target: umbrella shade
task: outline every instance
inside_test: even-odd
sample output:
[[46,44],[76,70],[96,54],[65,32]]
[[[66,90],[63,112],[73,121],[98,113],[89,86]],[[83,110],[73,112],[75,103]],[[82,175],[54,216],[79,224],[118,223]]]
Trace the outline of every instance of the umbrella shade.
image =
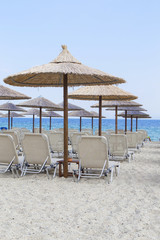
[[50,63],[39,66],[36,66],[29,69],[10,76],[4,79],[5,83],[16,86],[32,86],[36,87],[41,86],[41,87],[54,86],[59,86],[57,87],[63,86],[63,75],[67,75],[68,82],[68,86],[90,85],[111,84],[121,83],[125,83],[124,79],[112,76],[113,75],[108,74],[96,69],[94,69],[84,65],[71,55],[67,48],[64,44],[62,47],[63,49],[57,58],[50,62]]
[[[134,101],[124,101],[119,100],[115,101],[102,101],[102,107],[117,107],[115,106],[120,107],[129,107],[136,106],[134,107],[142,106],[142,104],[140,104]],[[99,103],[97,103],[91,106],[93,108],[99,108]]]
[[[97,86],[83,87],[76,90],[69,94],[69,98],[75,99],[86,100],[99,100],[99,135],[101,135],[101,121],[102,109],[101,111],[102,105],[102,100],[132,100],[137,98],[137,97],[115,86],[107,86],[103,85],[105,86]],[[116,112],[115,131],[117,134],[117,108],[116,106]]]
[[31,98],[23,94],[8,88],[1,85],[0,86],[0,99],[3,100],[14,100],[18,99],[16,100],[21,99],[29,99]]
[[[84,109],[76,105],[69,103],[68,104],[68,111],[74,111],[81,110]],[[63,108],[64,104],[62,101],[61,103],[58,104]]]
[[[147,111],[147,110],[141,107],[136,107],[132,106],[134,107],[118,107],[118,111],[123,111],[127,110],[128,111]],[[104,110],[110,111],[115,110],[115,108],[108,108]]]
[[[42,125],[41,118],[42,112],[42,108],[54,108],[56,110],[62,110],[62,107],[56,104],[55,104],[47,99],[42,97],[39,97],[32,99],[28,101],[26,101],[20,104],[18,104],[18,106],[31,107],[35,108],[39,108],[40,110],[38,114],[40,119],[39,130],[40,134],[41,132]],[[34,132],[34,127],[33,130]]]
[[0,110],[7,111],[8,111],[8,129],[10,129],[10,112],[13,111],[23,111],[21,112],[26,111],[22,108],[18,107],[15,105],[11,103],[7,103],[0,105]]
[[80,117],[80,132],[81,130],[82,126],[81,128],[82,124],[82,117],[88,117],[86,118],[90,117],[88,118],[92,117],[92,114],[89,112],[83,109],[84,110],[70,112],[68,115],[70,117]]
[[49,117],[50,119],[50,123],[49,130],[51,130],[52,126],[51,127],[52,123],[52,117],[63,117],[61,115],[56,113],[52,111],[46,110],[49,111],[44,113],[45,115],[45,117]]
[[55,60],[47,64],[42,65],[37,67],[34,67],[26,71],[21,72],[8,77],[3,81],[9,84],[19,86],[45,87],[52,86],[63,86],[63,90],[64,98],[63,96],[64,106],[64,177],[68,177],[68,86],[88,85],[113,84],[126,82],[121,78],[115,77],[98,70],[93,69],[81,64],[78,60],[73,57],[67,49],[67,46],[63,45],[63,50]]

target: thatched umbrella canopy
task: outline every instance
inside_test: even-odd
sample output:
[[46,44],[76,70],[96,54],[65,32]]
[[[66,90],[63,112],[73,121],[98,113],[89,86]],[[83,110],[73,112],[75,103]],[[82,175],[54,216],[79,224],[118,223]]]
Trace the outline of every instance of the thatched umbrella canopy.
[[[68,111],[76,111],[84,109],[76,105],[69,103],[68,104]],[[63,109],[64,103],[64,102],[62,102],[57,105],[60,105]]]
[[[149,114],[144,113],[140,111],[128,111],[127,114],[127,118],[131,118],[131,131],[132,133],[133,125],[133,120],[132,122],[133,118],[136,118],[136,132],[138,128],[138,118],[151,118],[149,115]],[[124,117],[125,117],[125,113],[121,113],[121,114],[118,115]]]
[[67,48],[64,44],[62,47],[62,51],[56,59],[49,63],[39,66],[34,67],[28,70],[10,76],[4,79],[4,82],[16,86],[42,87],[50,87],[48,86],[57,87],[63,87],[64,91],[64,100],[63,98],[64,104],[64,177],[68,177],[68,86],[92,85],[109,84],[124,83],[125,81],[121,78],[115,77],[98,70],[88,67],[82,64],[74,57],[70,53]]
[[[99,100],[99,135],[101,135],[101,124],[102,106],[102,100],[132,100],[137,98],[137,97],[115,86],[111,85],[112,86],[97,86],[83,87],[69,94],[69,98],[75,99],[86,100]],[[116,126],[115,131],[117,134],[117,107],[116,110]]]
[[92,116],[93,115],[89,112],[83,109],[84,110],[70,112],[68,115],[70,117],[80,117],[80,131],[81,133],[82,125],[82,117],[84,117],[91,118]]
[[4,85],[0,85],[0,100],[14,100],[25,99],[29,99],[31,98],[21,93],[8,88],[3,86]]
[[[17,112],[12,112],[10,113],[11,123],[11,130],[13,127],[13,118],[16,117],[17,118],[18,117],[23,118],[24,116],[24,115],[16,113]],[[3,117],[8,117],[8,114],[4,114]]]
[[[116,100],[112,101],[102,101],[102,108],[107,107],[114,107],[115,109],[115,117],[116,115],[115,120],[116,120],[115,123],[115,128],[116,130],[116,125],[118,121],[118,118],[116,121],[117,116],[117,112],[119,107],[133,107],[131,106],[135,107],[142,106],[142,104],[140,104],[134,101],[129,101]],[[127,110],[125,110],[125,116],[126,114],[125,121],[125,132],[127,132]],[[95,105],[91,106],[93,108],[99,108],[99,104],[93,104]]]
[[16,111],[25,112],[25,110],[24,109],[17,106],[13,104],[8,102],[9,103],[7,103],[0,105],[0,110],[4,111],[8,111],[8,129],[10,129],[10,115],[12,111]]
[[[125,134],[127,131],[127,111],[147,111],[147,110],[141,107],[132,105],[133,106],[127,107],[129,106],[121,106],[123,107],[119,106],[118,105],[117,110],[120,111],[125,111]],[[115,109],[110,107],[104,110],[111,111],[109,110],[113,111],[112,110],[114,111]]]
[[[51,130],[51,123],[52,117],[59,117],[57,118],[62,117],[61,115],[56,113],[52,111],[46,110],[49,112],[44,112],[42,113],[42,117],[49,117],[50,119],[50,125],[49,130]],[[40,115],[38,114],[37,114],[38,116]]]
[[40,117],[39,131],[41,134],[42,123],[41,119],[43,118],[41,118],[42,114],[42,108],[53,108],[59,110],[63,109],[61,108],[62,107],[52,102],[45,98],[41,97],[37,97],[37,98],[32,99],[19,104],[17,105],[19,106],[28,107],[39,108],[39,119]]

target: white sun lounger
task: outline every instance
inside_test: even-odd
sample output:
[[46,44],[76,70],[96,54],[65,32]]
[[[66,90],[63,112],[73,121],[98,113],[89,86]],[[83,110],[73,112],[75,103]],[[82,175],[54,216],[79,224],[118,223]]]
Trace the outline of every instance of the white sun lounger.
[[110,155],[109,159],[114,161],[117,160],[128,160],[129,163],[131,158],[131,153],[128,152],[128,148],[127,139],[126,135],[122,134],[111,134],[109,138],[109,155]]
[[20,169],[21,171],[23,163],[23,160],[21,164],[20,164],[18,160],[18,157],[14,141],[12,136],[7,134],[0,134],[0,173],[6,173],[8,171],[12,171],[13,175],[15,175],[15,170],[17,173],[18,174],[17,170]]
[[25,164],[24,162],[24,167],[22,170],[22,176],[26,174],[27,173],[41,173],[42,171],[46,171],[49,178],[49,174],[48,170],[52,168],[54,168],[54,175],[55,177],[56,169],[57,164],[52,164],[51,159],[49,148],[49,146],[48,137],[44,134],[39,134],[31,133],[29,134],[25,134],[22,142],[22,146],[24,154],[24,158]]
[[[106,176],[110,173],[110,178],[108,182],[112,182],[113,174],[113,169],[117,170],[117,167],[119,169],[119,162],[114,163],[114,162],[110,163],[109,161],[108,154],[108,147],[107,140],[105,137],[101,136],[82,136],[79,141],[78,146],[79,167],[78,171],[74,170],[74,177],[77,173],[78,175],[78,181],[79,181],[81,177],[94,178],[101,178],[102,176]],[[120,171],[115,172],[117,173]]]

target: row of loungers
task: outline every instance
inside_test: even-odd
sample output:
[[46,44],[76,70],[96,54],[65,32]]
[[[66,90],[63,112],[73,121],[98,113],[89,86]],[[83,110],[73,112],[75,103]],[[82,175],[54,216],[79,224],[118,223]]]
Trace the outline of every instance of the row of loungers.
[[[19,171],[21,176],[23,176],[28,173],[39,173],[45,170],[48,176],[53,168],[53,177],[55,177],[58,164],[54,155],[55,150],[51,144],[51,140],[56,141],[57,136],[61,136],[60,140],[62,142],[56,145],[63,145],[63,133],[59,134],[56,132],[48,132],[46,136],[46,134],[32,134],[21,130],[23,133],[23,137],[16,131],[6,131],[0,134],[0,159],[1,167],[0,172],[3,173],[10,171],[15,175],[19,176]],[[83,134],[80,134],[73,132],[70,137],[72,142],[76,134],[77,140],[77,156],[79,160],[79,170],[73,170],[73,175],[78,176],[78,180],[82,177],[94,177],[99,178],[103,176],[110,176],[108,182],[112,181],[114,170],[116,175],[117,175],[119,171],[120,165],[119,161],[126,159],[130,160],[131,156],[133,156],[133,149],[132,152],[128,152],[127,139],[127,135],[121,134],[108,134],[107,132],[107,137],[103,136],[88,136],[87,133]],[[74,146],[71,150],[72,158],[74,157]],[[127,134],[133,135],[134,133]],[[17,141],[15,136],[17,136]]]

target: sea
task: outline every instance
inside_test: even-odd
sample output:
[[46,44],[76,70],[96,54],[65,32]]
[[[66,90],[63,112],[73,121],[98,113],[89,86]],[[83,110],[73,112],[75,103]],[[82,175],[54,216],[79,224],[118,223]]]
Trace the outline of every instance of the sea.
[[[138,122],[138,129],[143,129],[147,130],[148,134],[148,135],[151,139],[151,141],[160,141],[160,120],[156,120],[150,119],[149,120],[145,119],[139,119]],[[32,118],[28,118],[24,117],[26,118],[14,118],[13,121],[13,127],[24,128],[26,128],[32,131],[32,122],[33,122]],[[106,131],[108,129],[115,129],[115,120],[113,119],[102,119],[102,131]],[[72,129],[79,129],[80,123],[80,122],[79,118],[69,118],[68,121],[68,127]],[[52,118],[52,129],[59,128],[63,128],[63,118]],[[90,118],[82,118],[82,130],[83,128],[87,129],[91,129],[91,125],[92,123]],[[49,130],[49,118],[43,118],[42,121],[42,128]],[[8,127],[8,118],[0,118],[0,128],[3,127]],[[124,119],[118,119],[118,129],[124,129],[125,127],[125,123]],[[94,124],[93,131],[96,132],[94,131],[98,129],[98,119],[94,119]],[[35,127],[38,128],[39,126],[39,119],[35,117]],[[133,120],[133,131],[136,131],[136,122],[137,121]],[[131,123],[129,118],[127,124],[127,129],[130,130]]]

